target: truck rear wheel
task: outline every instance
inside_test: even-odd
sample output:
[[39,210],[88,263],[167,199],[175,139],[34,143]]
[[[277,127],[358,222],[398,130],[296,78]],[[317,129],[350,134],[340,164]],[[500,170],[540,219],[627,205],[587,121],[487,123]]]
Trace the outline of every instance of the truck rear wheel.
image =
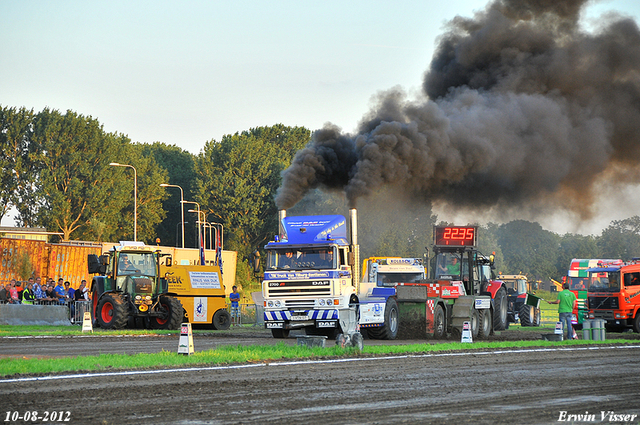
[[163,315],[150,318],[151,326],[155,329],[168,329],[175,330],[180,328],[183,311],[182,305],[178,299],[170,296],[164,296],[160,298],[158,310]]
[[483,309],[479,311],[479,322],[478,326],[479,330],[479,338],[488,338],[492,330],[492,318],[490,309]]
[[499,331],[505,330],[508,326],[507,319],[507,295],[505,289],[503,285],[496,293],[494,300],[494,311],[493,320],[494,330]]
[[393,298],[389,298],[386,303],[384,319],[384,323],[383,326],[375,328],[370,328],[371,335],[376,339],[393,340],[397,337],[399,326],[399,317],[397,301]]
[[214,329],[219,330],[229,330],[231,322],[231,317],[228,311],[224,309],[220,309],[215,312],[213,316],[212,323]]
[[519,314],[519,318],[521,326],[525,327],[529,326],[533,326],[533,322],[535,319],[535,314],[534,307],[529,305],[524,304],[520,309]]
[[122,329],[128,324],[128,319],[127,308],[121,296],[118,294],[107,293],[99,300],[97,305],[96,320],[99,326],[104,329]]
[[446,326],[444,310],[440,304],[438,304],[435,309],[434,314],[434,339],[443,339],[446,335]]

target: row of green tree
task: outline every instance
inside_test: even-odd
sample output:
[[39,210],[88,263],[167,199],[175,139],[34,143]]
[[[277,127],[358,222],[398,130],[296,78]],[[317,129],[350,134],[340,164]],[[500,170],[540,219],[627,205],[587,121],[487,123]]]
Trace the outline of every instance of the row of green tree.
[[[46,108],[39,113],[24,108],[0,107],[1,180],[0,195],[0,219],[13,207],[17,210],[16,225],[30,227],[43,227],[52,232],[59,232],[62,240],[116,241],[134,239],[134,204],[137,210],[137,239],[151,244],[159,238],[163,245],[181,246],[181,198],[188,202],[185,207],[185,247],[196,247],[198,214],[186,210],[200,208],[202,221],[223,225],[225,249],[238,251],[240,283],[253,279],[247,262],[256,249],[261,249],[277,230],[277,210],[274,200],[283,170],[287,168],[296,152],[308,143],[312,134],[308,129],[281,125],[255,128],[207,142],[199,154],[194,155],[174,145],[133,143],[125,134],[106,133],[98,120],[69,111],[64,113]],[[481,225],[480,248],[485,253],[496,252],[498,272],[525,273],[535,279],[559,278],[565,274],[571,258],[631,258],[640,253],[640,217],[613,222],[599,236],[561,235],[545,230],[537,223],[519,220],[508,223]],[[439,222],[428,203],[415,201],[396,188],[382,188],[373,197],[359,201],[359,241],[363,257],[375,255],[422,256],[432,243],[433,225]],[[343,194],[314,190],[289,211],[289,215],[349,213]],[[125,164],[131,167],[110,166],[111,162]],[[134,185],[138,195],[134,203]]]

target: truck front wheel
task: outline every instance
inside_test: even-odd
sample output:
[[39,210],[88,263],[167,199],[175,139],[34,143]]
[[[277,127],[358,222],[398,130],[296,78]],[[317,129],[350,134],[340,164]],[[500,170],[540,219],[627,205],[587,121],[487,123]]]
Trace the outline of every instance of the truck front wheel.
[[636,333],[640,333],[640,311],[639,309],[633,321],[633,329]]
[[281,339],[286,338],[289,336],[289,330],[287,329],[271,329],[272,333],[272,336],[277,339]]

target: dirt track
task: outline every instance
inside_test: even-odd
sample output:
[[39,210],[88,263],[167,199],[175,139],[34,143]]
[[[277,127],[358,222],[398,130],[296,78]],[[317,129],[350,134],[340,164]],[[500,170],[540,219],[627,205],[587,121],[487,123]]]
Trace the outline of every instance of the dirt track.
[[[446,423],[537,424],[556,423],[564,410],[567,415],[595,414],[594,420],[581,423],[610,423],[601,420],[600,411],[614,411],[618,414],[640,415],[638,401],[637,360],[640,355],[640,341],[622,348],[611,347],[529,350],[478,351],[378,358],[365,357],[339,362],[271,362],[231,367],[185,370],[136,372],[124,374],[53,377],[37,381],[0,381],[1,412],[36,410],[70,411],[70,423],[158,424],[265,423]],[[177,348],[177,336],[169,338],[86,338],[81,342],[60,341],[50,338],[13,343],[3,338],[0,353],[11,356],[6,350],[15,346],[27,356],[49,345],[49,355],[90,346],[103,352],[115,352],[140,351],[152,341],[156,349],[165,343]],[[195,337],[196,350],[204,349],[206,339],[211,344],[229,342],[234,343],[245,338],[231,335],[226,337]],[[616,423],[639,423],[637,415],[635,420]]]

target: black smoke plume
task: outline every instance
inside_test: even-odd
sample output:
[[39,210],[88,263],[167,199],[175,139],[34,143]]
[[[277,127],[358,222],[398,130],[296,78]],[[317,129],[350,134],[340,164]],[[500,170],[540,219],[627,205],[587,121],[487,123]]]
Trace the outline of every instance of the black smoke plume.
[[361,122],[356,135],[346,135],[331,124],[314,133],[309,145],[296,154],[292,164],[283,174],[283,184],[277,193],[276,202],[279,208],[291,208],[312,188],[343,190],[351,204],[384,185],[393,185],[413,193],[417,199],[440,202],[464,208],[505,206],[510,207],[551,203],[578,212],[584,219],[588,216],[595,182],[601,177],[613,182],[627,182],[638,177],[640,161],[640,33],[636,22],[629,18],[611,15],[602,18],[599,30],[589,33],[581,27],[579,19],[587,0],[496,0],[472,18],[455,17],[449,24],[439,43],[423,82],[424,100],[408,101],[401,90],[395,89],[379,95],[377,105]]

